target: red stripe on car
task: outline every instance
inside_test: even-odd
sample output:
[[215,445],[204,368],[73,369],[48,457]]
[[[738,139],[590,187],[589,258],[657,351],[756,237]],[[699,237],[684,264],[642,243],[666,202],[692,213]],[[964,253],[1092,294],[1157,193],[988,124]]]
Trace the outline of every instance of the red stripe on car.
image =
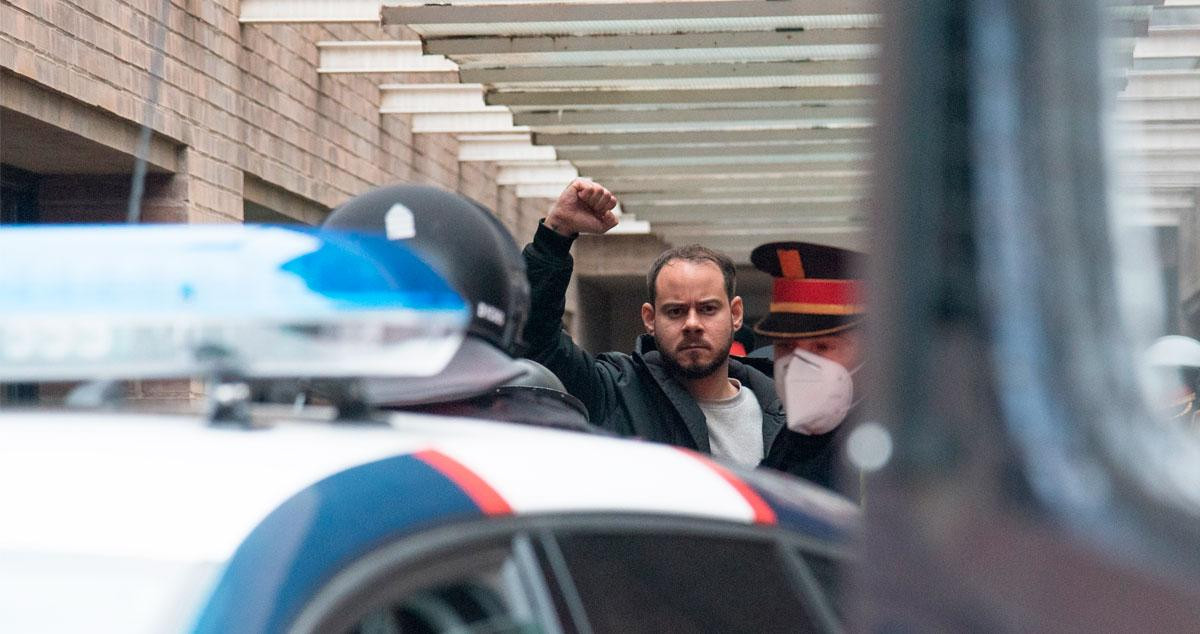
[[448,478],[467,494],[486,515],[506,515],[514,513],[512,508],[496,490],[478,475],[460,462],[437,450],[425,450],[412,454]]
[[753,511],[755,523],[772,525],[777,523],[776,513],[770,506],[753,488],[722,465],[702,455],[687,449],[680,450],[705,465],[720,476],[734,488],[746,501]]

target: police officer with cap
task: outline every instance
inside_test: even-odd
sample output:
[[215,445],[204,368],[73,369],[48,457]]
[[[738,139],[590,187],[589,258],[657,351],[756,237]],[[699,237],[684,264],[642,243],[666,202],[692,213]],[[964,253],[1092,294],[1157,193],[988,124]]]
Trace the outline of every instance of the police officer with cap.
[[769,313],[753,327],[755,333],[772,341],[773,345],[765,350],[774,361],[774,380],[787,414],[789,431],[819,440],[824,445],[817,459],[808,461],[813,472],[805,476],[812,480],[831,487],[835,476],[836,458],[847,428],[859,415],[862,386],[855,382],[866,355],[860,325],[865,313],[861,283],[855,276],[863,261],[863,254],[835,247],[805,242],[775,242],[759,246],[750,254],[754,267],[775,277]]
[[466,197],[431,186],[400,184],[376,188],[353,198],[330,213],[322,228],[380,234],[412,250],[430,264],[467,302],[472,316],[465,341],[445,369],[432,377],[364,381],[365,399],[370,403],[391,408],[473,416],[581,429],[587,428],[587,409],[562,389],[561,383],[545,381],[548,372],[529,361],[514,359],[521,346],[520,337],[529,312],[529,290],[522,253],[509,232],[486,207]]

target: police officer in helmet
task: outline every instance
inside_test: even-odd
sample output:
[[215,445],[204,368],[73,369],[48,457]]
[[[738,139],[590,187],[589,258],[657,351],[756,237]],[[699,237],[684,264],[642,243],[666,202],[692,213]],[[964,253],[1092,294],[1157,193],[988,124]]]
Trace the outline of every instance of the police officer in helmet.
[[587,428],[587,409],[552,383],[528,361],[514,359],[520,348],[520,336],[529,312],[529,291],[523,258],[515,241],[501,223],[484,206],[461,195],[426,185],[399,184],[376,188],[351,199],[333,211],[322,225],[326,229],[380,234],[407,247],[428,262],[467,302],[472,315],[464,343],[446,368],[435,376],[397,380],[370,380],[364,384],[368,401],[390,408],[472,416],[575,428]]

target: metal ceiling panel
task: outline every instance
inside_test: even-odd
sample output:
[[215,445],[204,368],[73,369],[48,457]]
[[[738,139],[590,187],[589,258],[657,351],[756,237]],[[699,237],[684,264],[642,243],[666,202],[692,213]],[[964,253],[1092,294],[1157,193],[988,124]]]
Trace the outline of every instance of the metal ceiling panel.
[[766,186],[743,186],[713,187],[698,189],[684,188],[672,189],[664,187],[654,191],[642,192],[632,191],[622,195],[622,204],[632,208],[647,204],[701,204],[710,203],[731,204],[741,202],[791,202],[802,201],[808,198],[824,198],[842,196],[865,200],[869,188],[858,183],[848,184],[841,187],[833,186],[814,186],[805,184],[805,179],[795,179],[799,182],[774,187]]
[[679,174],[613,174],[604,180],[605,185],[614,191],[622,193],[697,191],[716,192],[731,188],[737,190],[796,187],[801,185],[814,186],[863,186],[870,174],[865,170],[832,171],[798,173],[792,172],[765,172],[730,174],[697,174],[693,173]]
[[735,211],[734,214],[743,214],[751,220],[745,220],[737,215],[731,215],[730,209],[722,206],[704,208],[655,211],[652,215],[645,215],[641,212],[636,212],[637,217],[648,222],[654,227],[659,223],[678,222],[717,225],[725,224],[746,227],[758,225],[776,225],[789,222],[797,224],[831,224],[850,225],[867,220],[861,206],[851,205],[831,206],[825,208],[792,206],[767,209],[755,209],[753,217],[749,216],[750,211]]
[[633,33],[648,35],[688,32],[708,33],[765,30],[798,30],[829,28],[872,28],[880,26],[880,16],[873,14],[843,14],[826,16],[798,15],[759,17],[701,18],[681,18],[657,20],[612,19],[566,22],[551,20],[520,22],[477,23],[448,25],[432,24],[419,25],[429,39],[470,36],[481,37],[493,36],[514,37],[537,35],[570,36]]
[[665,89],[645,90],[596,90],[494,91],[488,98],[489,104],[515,107],[529,107],[573,109],[598,106],[657,105],[767,103],[781,102],[785,103],[848,100],[864,100],[873,93],[866,85],[845,85],[841,86],[796,87],[778,87],[676,90]]
[[576,146],[599,147],[650,145],[659,144],[733,143],[785,141],[804,142],[843,142],[847,140],[869,140],[870,127],[866,125],[859,127],[831,128],[806,128],[724,131],[720,130],[673,132],[668,131],[619,133],[534,133],[534,143],[559,147]]
[[576,50],[511,53],[500,55],[491,55],[484,53],[447,55],[462,68],[489,68],[505,66],[578,66],[699,63],[792,61],[805,59],[820,60],[860,60],[876,58],[878,51],[876,44],[825,44],[742,47],[659,48],[630,50]]
[[854,103],[847,105],[831,105],[819,103],[767,107],[668,109],[610,110],[566,110],[513,113],[516,125],[526,125],[540,132],[554,128],[578,131],[590,128],[600,131],[602,126],[621,127],[625,125],[648,124],[664,124],[663,129],[669,130],[681,123],[710,122],[714,129],[733,129],[752,128],[756,122],[779,121],[795,125],[807,121],[833,125],[837,122],[866,122],[872,113],[868,103]]
[[[667,241],[701,241],[744,259],[753,245],[773,239],[806,239],[861,248],[867,200],[879,36],[879,0],[452,0],[429,4],[420,0],[387,0],[381,6],[355,0],[343,5],[358,18],[377,10],[384,25],[404,25],[422,37],[424,58],[409,49],[322,46],[324,72],[363,72],[405,64],[457,64],[461,82],[479,85],[477,94],[441,89],[438,95],[386,86],[383,111],[411,112],[414,131],[493,132],[460,136],[462,160],[527,159],[501,165],[502,180],[523,195],[549,197],[575,170],[614,189],[626,211]],[[1122,202],[1148,211],[1139,216],[1169,225],[1196,196],[1200,175],[1200,0],[1121,0],[1108,10],[1110,60],[1115,60],[1117,170],[1140,189]],[[307,0],[242,0],[243,20],[285,17],[289,5],[298,20],[328,11],[338,3]]]
[[814,143],[792,142],[771,142],[726,144],[720,143],[694,144],[663,144],[595,147],[591,146],[564,146],[556,149],[561,158],[572,161],[577,165],[598,165],[602,162],[655,159],[666,160],[684,157],[700,158],[705,157],[758,156],[795,156],[817,150],[837,154],[854,153],[865,157],[870,150],[869,141],[860,140],[841,143],[823,143],[814,148]]
[[766,163],[725,162],[721,163],[696,165],[647,165],[625,166],[601,166],[588,168],[582,174],[604,183],[607,179],[632,176],[655,177],[668,175],[683,176],[712,176],[721,175],[730,176],[764,174],[768,173],[785,174],[797,180],[803,179],[806,173],[823,173],[831,171],[864,171],[867,161],[785,161]]
[[[850,222],[862,219],[863,209],[862,203],[856,200],[839,203],[794,203],[783,205],[744,203],[728,205],[717,204],[700,206],[642,207],[635,210],[631,207],[630,212],[654,225],[661,222],[689,222],[702,221],[712,223],[726,222],[745,227],[758,223],[776,223],[790,221],[812,221],[816,219],[833,219],[840,222]],[[744,221],[745,217],[753,218],[753,222]]]
[[606,157],[583,160],[570,160],[573,164],[589,173],[596,173],[604,168],[624,168],[651,173],[659,173],[665,170],[678,168],[682,171],[711,169],[731,164],[753,166],[759,169],[771,168],[784,163],[789,166],[800,165],[817,165],[836,169],[845,164],[865,164],[871,156],[864,152],[827,152],[817,153],[795,152],[780,154],[741,153],[731,152],[723,154],[694,155],[681,150],[677,155],[669,157],[632,158],[616,154]]
[[705,49],[789,47],[823,47],[853,45],[871,45],[877,40],[878,31],[874,29],[817,29],[796,31],[746,31],[707,33],[679,33],[648,35],[613,35],[532,37],[471,37],[427,40],[425,52],[453,57],[477,55],[485,55],[502,62],[508,55],[569,52],[650,51],[665,49]]
[[874,63],[864,59],[848,60],[806,60],[753,62],[738,60],[726,62],[655,64],[576,66],[567,74],[556,66],[504,66],[461,69],[461,81],[488,84],[496,88],[520,87],[524,86],[600,88],[626,87],[631,88],[685,87],[705,81],[732,82],[736,80],[747,82],[755,78],[766,78],[779,81],[779,85],[829,85],[816,83],[827,77],[869,75],[874,69]]
[[872,0],[773,0],[772,4],[744,0],[701,2],[603,2],[554,0],[550,2],[527,1],[523,2],[428,4],[417,2],[387,2],[382,8],[382,24],[406,24],[429,39],[451,35],[522,35],[534,33],[552,35],[623,32],[652,34],[703,30],[708,24],[710,29],[732,30],[744,24],[750,29],[809,28],[820,25],[817,16],[824,16],[845,22],[853,20],[848,16],[875,16],[878,5]]

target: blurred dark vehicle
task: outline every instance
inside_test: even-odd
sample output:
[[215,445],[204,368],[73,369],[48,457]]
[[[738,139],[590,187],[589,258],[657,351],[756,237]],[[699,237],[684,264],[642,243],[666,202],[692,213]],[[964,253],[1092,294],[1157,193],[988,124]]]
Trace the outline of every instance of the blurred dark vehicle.
[[1108,162],[1110,78],[1101,25],[1102,3],[1070,0],[924,1],[887,4],[879,117],[872,313],[888,317],[873,324],[880,391],[871,401],[877,426],[870,443],[887,456],[868,483],[864,566],[858,575],[857,626],[865,631],[1196,631],[1200,626],[1200,515],[1197,440],[1155,424],[1137,383],[1140,352],[1154,336],[1136,329],[1154,321],[1154,311],[1129,302],[1151,280],[1146,251],[1129,250],[1136,238],[1113,221]]

